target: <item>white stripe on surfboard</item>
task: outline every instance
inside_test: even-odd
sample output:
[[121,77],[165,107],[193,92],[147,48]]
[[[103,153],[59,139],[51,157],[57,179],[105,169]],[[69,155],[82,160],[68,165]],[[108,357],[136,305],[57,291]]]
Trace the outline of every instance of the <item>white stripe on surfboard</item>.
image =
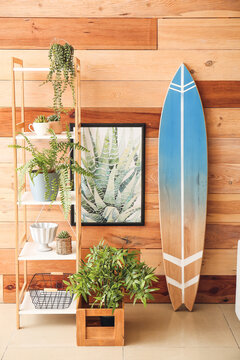
[[202,258],[203,252],[204,251],[200,251],[188,257],[183,260],[173,256],[167,253],[163,253],[163,258],[168,261],[175,264],[175,265],[180,266],[186,266],[199,259]]
[[180,93],[182,94],[196,87],[196,85],[193,86],[185,90],[179,90],[171,87],[171,84],[169,88],[169,89]]
[[[182,89],[181,91],[181,259],[183,262],[185,257],[184,254],[184,96]],[[184,266],[181,266],[182,294],[182,302],[183,304],[185,299],[185,295],[184,286],[183,285],[185,281],[184,272]],[[182,88],[183,90],[184,82],[184,67],[182,63],[181,68],[181,90]]]
[[[176,83],[171,82],[171,86],[172,85],[182,88],[182,85],[174,84]],[[193,81],[192,81],[188,83],[183,86],[183,88],[195,82]]]
[[199,281],[199,275],[198,275],[194,277],[188,281],[182,284],[175,280],[167,276],[166,277],[168,283],[172,285],[181,289],[183,294],[184,290],[185,289],[195,284]]

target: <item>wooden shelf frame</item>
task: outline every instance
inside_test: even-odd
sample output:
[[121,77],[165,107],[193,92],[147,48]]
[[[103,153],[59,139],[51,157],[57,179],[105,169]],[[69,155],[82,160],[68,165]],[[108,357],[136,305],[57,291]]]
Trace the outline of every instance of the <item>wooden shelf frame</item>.
[[[18,166],[18,150],[13,148],[14,185],[15,229],[15,257],[16,279],[16,328],[20,329],[20,314],[51,314],[51,311],[38,311],[31,307],[31,311],[28,311],[30,298],[27,292],[27,257],[22,260],[20,255],[28,240],[27,209],[27,205],[39,205],[39,202],[28,202],[20,204],[18,200],[18,176],[16,170]],[[48,68],[24,68],[23,64],[23,60],[13,57],[11,69],[12,81],[12,137],[13,145],[16,145],[19,138],[18,133],[25,131],[25,114],[24,91],[24,71],[48,71]],[[76,253],[73,255],[76,260],[76,270],[78,270],[79,262],[82,257],[81,236],[81,176],[75,173],[75,189],[72,196],[76,211]],[[81,83],[80,74],[80,60],[75,57],[74,59],[75,75],[75,131],[73,135],[74,141],[81,143],[81,120],[80,87]],[[20,74],[20,87],[21,103],[20,122],[17,123],[16,112],[16,72]],[[19,207],[23,206],[24,222],[24,229],[23,234],[19,234]],[[24,262],[24,284],[20,290],[19,279],[20,274],[19,267],[19,261]],[[71,313],[75,313],[76,306],[74,302],[69,311],[55,310],[54,314]],[[81,150],[76,150],[75,155],[78,162],[81,166]],[[26,164],[26,150],[22,149],[22,163]],[[45,140],[49,139],[49,136],[39,138],[31,134],[31,139]],[[58,136],[59,140],[66,138],[66,134],[63,133]],[[20,144],[25,145],[25,139],[22,139]],[[23,304],[27,304],[27,308],[25,309]],[[25,193],[27,193],[25,184]]]

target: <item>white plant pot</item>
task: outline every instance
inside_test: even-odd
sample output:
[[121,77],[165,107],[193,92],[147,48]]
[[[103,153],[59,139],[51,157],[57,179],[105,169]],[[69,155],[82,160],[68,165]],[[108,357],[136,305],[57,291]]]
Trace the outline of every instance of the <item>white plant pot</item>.
[[30,230],[33,241],[38,243],[39,245],[38,250],[41,251],[50,251],[53,249],[47,245],[52,242],[53,242],[56,236],[57,228],[58,228],[58,224],[54,223],[50,223],[44,222],[42,223],[35,223],[31,225],[30,226]]

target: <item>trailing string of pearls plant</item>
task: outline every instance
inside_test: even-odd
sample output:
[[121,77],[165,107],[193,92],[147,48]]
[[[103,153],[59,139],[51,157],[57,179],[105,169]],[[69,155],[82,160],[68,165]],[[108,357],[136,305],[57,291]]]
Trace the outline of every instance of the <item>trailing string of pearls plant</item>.
[[43,84],[50,82],[52,84],[54,92],[53,101],[53,108],[56,114],[60,115],[61,112],[65,112],[62,101],[62,96],[69,85],[71,89],[73,101],[73,107],[75,104],[75,93],[74,80],[75,76],[74,61],[74,49],[70,44],[66,43],[62,45],[58,43],[53,43],[50,48],[48,57],[50,61],[50,70],[48,74],[47,79]]

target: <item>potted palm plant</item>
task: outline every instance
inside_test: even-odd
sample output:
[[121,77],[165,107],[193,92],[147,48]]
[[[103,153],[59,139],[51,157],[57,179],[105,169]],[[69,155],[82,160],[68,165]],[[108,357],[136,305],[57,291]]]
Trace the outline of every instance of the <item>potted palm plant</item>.
[[[128,296],[132,299],[134,304],[138,301],[142,302],[146,306],[148,300],[154,299],[152,293],[157,289],[153,287],[153,282],[157,282],[157,278],[154,274],[154,269],[139,261],[139,253],[128,249],[111,247],[105,244],[102,240],[98,245],[90,249],[90,252],[86,259],[81,261],[78,272],[69,277],[69,281],[65,281],[67,288],[66,290],[80,299],[77,311],[77,337],[78,345],[123,345],[124,323],[124,311],[123,302],[124,296]],[[89,325],[85,318],[98,315],[100,318],[99,327],[93,327],[98,334],[98,338],[96,342],[96,335]],[[108,331],[104,330],[107,325]],[[101,342],[99,339],[102,335]]]
[[32,158],[16,170],[19,172],[19,185],[20,201],[21,199],[21,194],[25,186],[25,175],[29,173],[30,186],[33,197],[36,201],[49,201],[53,202],[56,198],[59,190],[60,194],[60,198],[65,218],[67,218],[70,211],[72,183],[70,179],[70,171],[87,176],[93,175],[89,171],[85,170],[72,158],[70,158],[69,153],[74,149],[85,151],[89,151],[86,148],[71,140],[71,133],[67,129],[67,137],[65,141],[58,141],[57,137],[53,130],[49,129],[51,135],[49,143],[49,148],[46,148],[40,151],[34,146],[25,134],[21,133],[22,137],[25,139],[26,145],[24,146],[18,145],[9,145],[9,147],[21,148],[24,149],[32,154]]

